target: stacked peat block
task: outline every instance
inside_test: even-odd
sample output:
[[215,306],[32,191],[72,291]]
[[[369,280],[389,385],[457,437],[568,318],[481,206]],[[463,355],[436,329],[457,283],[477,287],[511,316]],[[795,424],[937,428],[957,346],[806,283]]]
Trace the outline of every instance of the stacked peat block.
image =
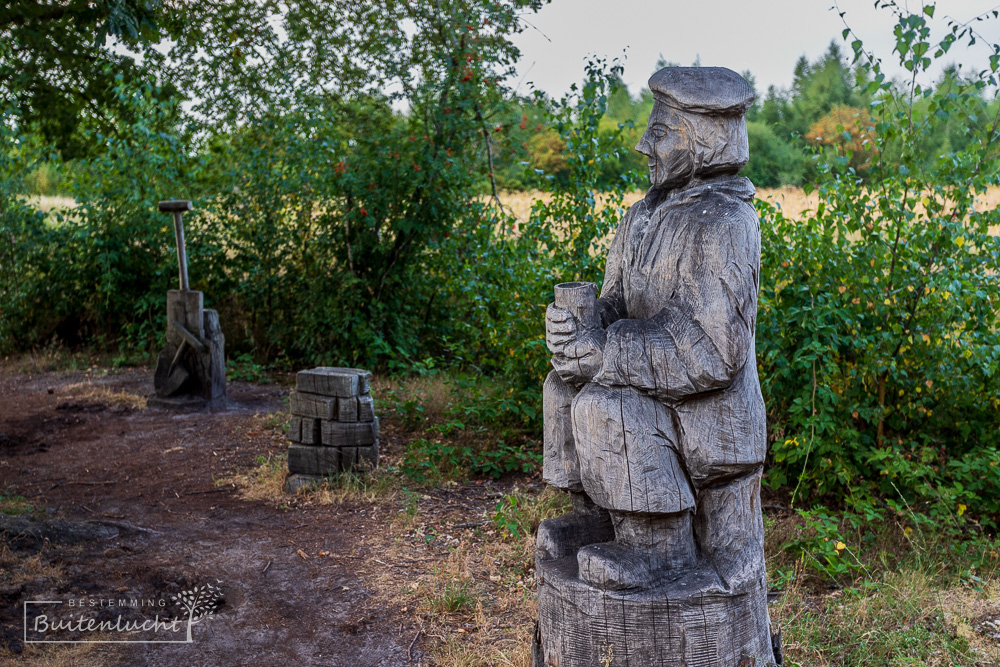
[[327,476],[354,469],[377,467],[379,425],[370,393],[370,373],[359,369],[323,367],[297,372],[295,391],[291,393],[288,459],[289,475],[286,481],[286,491],[293,493],[300,488],[317,483]]

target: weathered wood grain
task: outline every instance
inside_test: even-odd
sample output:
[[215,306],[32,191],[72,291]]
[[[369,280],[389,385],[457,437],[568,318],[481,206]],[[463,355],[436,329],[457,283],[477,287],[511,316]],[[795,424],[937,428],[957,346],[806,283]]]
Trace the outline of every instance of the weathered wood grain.
[[539,652],[543,662],[535,664],[563,667],[603,666],[682,667],[739,667],[749,657],[761,666],[774,664],[766,602],[766,585],[762,577],[740,591],[724,591],[710,568],[689,570],[680,577],[654,588],[635,591],[611,591],[590,587],[579,578],[573,557],[544,562],[539,572]]
[[321,419],[306,417],[301,417],[300,438],[298,442],[308,445],[321,445]]
[[532,654],[535,667],[635,666],[738,667],[780,663],[780,650],[773,646],[767,603],[759,488],[766,447],[765,411],[756,370],[754,342],[760,265],[760,225],[752,205],[754,186],[737,174],[749,158],[744,113],[754,98],[752,88],[736,73],[723,68],[665,68],[649,79],[655,103],[637,150],[649,158],[651,190],[625,214],[610,247],[600,299],[586,283],[560,284],[546,315],[546,336],[554,369],[543,386],[544,480],[573,496],[573,512],[541,523],[536,540],[536,569],[539,580],[539,620]]
[[331,421],[321,421],[321,440],[323,445],[334,447],[351,447],[373,445],[377,440],[379,432],[378,418],[371,422],[359,422],[343,423]]
[[156,407],[185,407],[199,403],[204,406],[213,405],[224,399],[226,392],[225,363],[225,340],[216,310],[203,309],[203,296],[201,292],[186,290],[169,290],[167,296],[167,328],[166,345],[159,355],[154,375],[155,396],[150,397],[150,405]]
[[292,415],[289,420],[287,431],[287,434],[290,441],[300,443],[301,441],[302,422],[303,418],[299,416]]
[[291,391],[289,399],[289,408],[292,415],[325,420],[333,420],[337,418],[337,397],[315,394],[299,391]]
[[368,393],[370,389],[370,372],[360,369],[333,367],[319,367],[302,371],[296,373],[296,388],[301,391],[328,396],[353,397]]
[[543,389],[543,479],[549,484],[560,489],[576,491],[583,490],[577,453],[574,445],[571,412],[572,402],[578,391],[565,383],[556,371],[551,371],[546,379]]
[[339,448],[303,445],[292,443],[288,449],[288,467],[290,473],[318,476],[334,474],[340,470],[341,462],[341,452]]
[[338,398],[337,407],[337,421],[342,422],[354,422],[358,421],[358,398],[353,397],[346,397]]
[[374,404],[372,396],[365,393],[365,395],[359,396],[357,400],[358,404],[358,421],[365,422],[369,422],[374,421],[375,417]]

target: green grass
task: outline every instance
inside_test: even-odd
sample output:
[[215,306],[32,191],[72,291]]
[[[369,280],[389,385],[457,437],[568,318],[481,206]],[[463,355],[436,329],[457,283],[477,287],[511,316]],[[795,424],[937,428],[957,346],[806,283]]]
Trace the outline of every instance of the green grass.
[[837,513],[824,513],[826,520],[817,522],[812,512],[806,516],[792,515],[766,521],[769,576],[770,585],[783,589],[783,597],[771,607],[772,624],[782,628],[786,666],[795,667],[826,665],[849,666],[898,666],[909,665],[982,667],[1000,664],[1000,641],[989,636],[998,630],[989,624],[1000,622],[1000,541],[970,525],[921,523],[912,529],[915,517],[904,515],[854,524]]
[[431,609],[440,613],[456,613],[470,609],[474,606],[476,599],[474,592],[470,590],[471,581],[446,580],[428,599],[428,603]]
[[995,612],[998,604],[997,591],[943,588],[940,583],[918,571],[907,570],[899,573],[881,572],[857,586],[820,595],[811,595],[796,587],[788,589],[782,601],[772,608],[772,621],[782,624],[786,662],[790,667],[812,665],[994,665],[1000,657],[1000,647],[974,629],[982,620],[975,617],[992,606]]
[[13,493],[8,490],[0,490],[0,514],[13,515],[18,515],[35,514],[38,510],[28,503],[27,499]]

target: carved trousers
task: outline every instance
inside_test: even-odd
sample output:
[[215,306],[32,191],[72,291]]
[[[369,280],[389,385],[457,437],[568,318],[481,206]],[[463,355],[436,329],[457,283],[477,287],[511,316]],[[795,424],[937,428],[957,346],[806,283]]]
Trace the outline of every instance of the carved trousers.
[[720,466],[708,464],[704,470],[688,470],[684,454],[685,444],[679,436],[672,408],[630,387],[605,387],[591,382],[578,391],[566,385],[553,370],[546,380],[543,392],[545,426],[544,479],[558,488],[585,492],[597,505],[613,511],[647,514],[666,514],[694,510],[695,532],[701,554],[711,559],[726,587],[760,578],[759,563],[763,563],[763,526],[759,505],[760,463]]
[[667,407],[629,387],[605,387],[591,383],[579,391],[568,387],[554,371],[549,374],[543,389],[545,429],[545,449],[543,463],[543,476],[548,483],[559,488],[575,491],[584,490],[598,506],[613,510],[642,513],[677,513],[694,507],[693,489],[681,461],[675,425]]

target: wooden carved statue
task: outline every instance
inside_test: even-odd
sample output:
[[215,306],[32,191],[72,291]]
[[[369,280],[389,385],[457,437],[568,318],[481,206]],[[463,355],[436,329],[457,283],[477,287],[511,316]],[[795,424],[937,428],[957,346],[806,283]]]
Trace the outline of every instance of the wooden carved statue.
[[561,283],[546,314],[546,334],[554,368],[544,384],[545,443],[544,476],[548,483],[572,494],[573,511],[542,523],[538,531],[539,621],[534,651],[535,666],[730,666],[780,664],[780,648],[772,641],[768,612],[759,487],[766,450],[765,411],[756,368],[754,343],[760,260],[759,220],[751,203],[756,191],[749,180],[738,175],[749,159],[745,114],[755,96],[749,83],[726,68],[665,68],[648,81],[655,100],[647,128],[635,149],[649,158],[651,189],[624,215],[610,248],[600,298],[593,283]]

